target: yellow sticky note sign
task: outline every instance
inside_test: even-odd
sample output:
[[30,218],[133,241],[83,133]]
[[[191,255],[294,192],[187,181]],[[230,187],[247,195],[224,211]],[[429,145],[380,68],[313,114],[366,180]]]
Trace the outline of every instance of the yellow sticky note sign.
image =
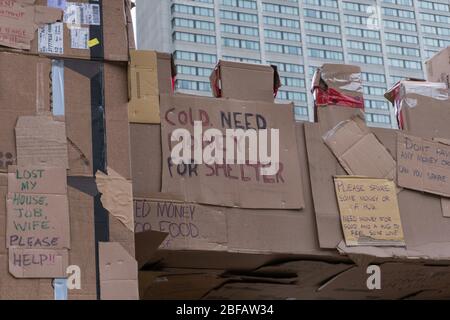
[[99,42],[98,38],[95,38],[88,41],[88,47],[91,48],[95,46],[100,44],[100,40]]
[[339,208],[342,226],[346,244],[348,246],[405,246],[405,242],[398,204],[396,186],[393,181],[385,179],[380,179],[347,176],[343,177],[335,177],[334,181]]

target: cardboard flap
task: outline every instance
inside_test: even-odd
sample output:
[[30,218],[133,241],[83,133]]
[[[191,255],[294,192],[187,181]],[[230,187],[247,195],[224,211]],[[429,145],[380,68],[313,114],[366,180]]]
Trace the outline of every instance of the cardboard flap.
[[276,67],[263,65],[249,64],[220,60],[210,75],[210,81],[212,92],[216,98],[227,98],[245,100],[251,100],[273,102],[276,93],[281,86],[281,82]]
[[396,163],[388,151],[370,131],[365,124],[363,119],[354,116],[350,119],[340,123],[335,127],[323,136],[324,141],[337,158],[348,174],[379,178],[395,179],[396,167]]
[[137,262],[119,243],[111,242],[99,242],[99,257],[100,279],[101,300],[139,300],[138,281],[138,266]]
[[135,233],[136,260],[137,260],[139,269],[143,267],[146,263],[150,261],[150,260],[158,249],[161,244],[168,235],[168,232],[161,232],[149,230],[147,231]]

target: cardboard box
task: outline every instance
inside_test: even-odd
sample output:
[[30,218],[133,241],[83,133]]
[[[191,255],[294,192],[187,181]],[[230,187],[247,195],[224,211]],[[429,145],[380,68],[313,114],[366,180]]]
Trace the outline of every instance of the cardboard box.
[[[109,203],[105,202],[115,190],[97,188],[94,176],[101,171],[110,173],[106,177],[106,185],[115,185],[109,180],[129,181],[131,177],[129,150],[129,129],[127,119],[127,74],[126,65],[122,65],[80,60],[52,60],[42,57],[4,52],[0,54],[1,90],[8,93],[1,96],[0,108],[2,112],[0,131],[0,148],[2,156],[0,170],[0,224],[5,226],[7,215],[5,201],[8,190],[7,167],[23,160],[21,153],[16,152],[16,143],[17,124],[19,117],[28,116],[29,120],[40,117],[62,125],[65,129],[69,169],[67,173],[67,191],[70,233],[69,265],[79,266],[81,273],[81,290],[69,290],[69,299],[95,299],[106,294],[111,286],[111,281],[102,289],[100,278],[105,279],[97,267],[99,262],[98,248],[101,242],[117,243],[127,253],[110,248],[106,250],[106,257],[117,257],[117,253],[124,259],[134,260],[134,232],[128,228],[121,218],[117,216]],[[6,236],[4,228],[0,241],[0,299],[55,299],[51,279],[16,279],[8,272],[8,256],[6,246]],[[127,275],[132,280],[133,274],[121,274],[121,280],[125,280]],[[113,276],[106,275],[106,280],[116,280]],[[45,156],[45,150],[34,149]],[[116,176],[112,177],[112,172],[116,172],[120,179]],[[131,204],[131,181],[129,199]],[[113,263],[108,258],[106,263]]]
[[430,123],[427,121],[419,122],[415,115],[425,117],[421,119],[431,118],[437,121],[446,121],[445,117],[435,118],[438,113],[443,112],[445,113],[449,106],[449,91],[444,83],[434,82],[426,82],[426,81],[410,79],[400,81],[391,87],[385,94],[385,98],[391,102],[396,113],[398,124],[400,129],[411,130],[416,130],[411,126],[421,126],[421,134],[427,135],[431,133],[430,128]]
[[448,48],[443,49],[437,53],[431,58],[425,62],[427,71],[427,80],[431,82],[441,82],[446,84],[448,89],[450,86],[450,47],[446,47]]
[[210,77],[212,91],[215,97],[238,99],[239,100],[248,100],[273,102],[277,92],[281,85],[280,79],[276,67],[272,66],[240,63],[220,60],[217,64]]
[[318,108],[321,107],[331,105],[364,109],[364,102],[362,80],[361,70],[360,67],[352,65],[336,64],[325,64],[316,70],[313,78],[311,91],[313,94],[315,105],[315,121],[318,122]]
[[[135,234],[149,237],[137,245],[137,251],[142,252],[148,247],[148,254],[139,255],[141,298],[150,299],[302,299],[366,299],[441,298],[450,296],[447,286],[449,277],[448,266],[450,262],[449,233],[450,226],[440,197],[411,190],[398,188],[389,191],[392,214],[397,225],[399,211],[403,234],[391,245],[381,238],[386,246],[380,246],[375,242],[361,242],[354,246],[347,246],[344,241],[341,218],[334,181],[335,176],[351,174],[379,187],[387,183],[391,188],[396,178],[397,164],[397,130],[369,128],[355,117],[361,116],[361,109],[329,104],[318,109],[319,123],[296,123],[289,149],[296,145],[298,156],[297,160],[302,179],[302,188],[294,188],[303,199],[302,208],[272,208],[266,204],[267,197],[260,201],[261,207],[249,207],[225,202],[226,197],[236,193],[238,185],[225,187],[226,195],[222,197],[220,192],[212,192],[207,182],[194,184],[186,177],[180,181],[164,173],[168,166],[167,152],[163,152],[168,140],[167,125],[183,128],[196,119],[217,110],[228,110],[230,103],[252,112],[253,104],[260,105],[263,112],[271,117],[272,108],[258,100],[215,99],[183,95],[170,95],[160,94],[161,109],[169,116],[163,124],[131,123],[131,144],[135,225]],[[419,103],[415,108],[408,108],[412,115],[420,111],[421,120],[415,116],[408,133],[438,137],[450,139],[450,130],[447,125],[450,114],[433,112],[427,115]],[[381,282],[382,290],[368,290],[367,285],[367,265],[378,264],[386,278]],[[181,124],[172,123],[171,117],[181,112],[189,118]],[[435,132],[429,129],[433,122],[438,122]],[[194,191],[199,193],[199,197],[189,197]],[[184,187],[181,193],[173,185]],[[375,219],[384,213],[374,212]],[[237,192],[248,199],[251,195]],[[272,110],[279,113],[279,105]]]
[[34,0],[28,1],[5,2],[0,6],[21,16],[20,21],[5,17],[0,18],[0,26],[22,30],[22,38],[15,35],[7,36],[0,40],[3,46],[2,50],[15,51],[21,50],[26,53],[64,58],[72,58],[93,60],[128,61],[128,48],[134,48],[134,38],[131,20],[131,2],[127,0],[113,0],[93,2],[87,0],[61,1]]

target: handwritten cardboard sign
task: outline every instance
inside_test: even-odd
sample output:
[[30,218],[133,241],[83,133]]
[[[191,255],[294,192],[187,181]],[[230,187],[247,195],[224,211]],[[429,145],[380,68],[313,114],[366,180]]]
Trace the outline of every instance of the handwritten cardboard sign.
[[401,221],[397,198],[396,189],[394,182],[387,179],[381,179],[365,178],[349,176],[343,177],[335,177],[334,182],[339,208],[342,228],[347,246],[405,246],[404,236]]
[[228,241],[226,232],[227,227],[225,214],[217,207],[205,206],[190,203],[171,201],[164,201],[140,199],[134,199],[135,229],[136,233],[148,231],[150,230],[167,233],[167,236],[160,247],[163,249],[171,249],[194,248],[216,250],[225,247]]
[[66,271],[69,264],[68,250],[64,249],[60,250],[11,248],[9,250],[9,270],[12,275],[17,278],[65,278],[67,275]]
[[30,194],[35,193],[58,194],[63,195],[67,193],[67,171],[63,168],[30,166],[23,167],[13,166],[8,166],[8,192],[17,192]]
[[[304,207],[304,199],[293,113],[293,105],[282,105],[257,101],[244,101],[228,99],[219,99],[181,95],[161,95],[161,122],[163,161],[162,192],[171,194],[188,202],[192,202],[230,207],[280,209],[299,209]],[[202,142],[194,130],[194,121],[201,121],[204,131],[215,128],[218,136],[226,137],[226,130],[253,130],[258,133],[263,129],[268,129],[268,140],[271,140],[270,129],[279,129],[279,169],[276,175],[262,175],[261,170],[263,165],[259,158],[256,163],[237,164],[227,159],[222,164],[215,162],[209,165],[204,162],[198,164],[181,164],[175,165],[172,160],[172,151],[177,143],[170,140],[175,129],[185,129],[194,137],[193,141],[197,141],[205,147],[210,144]],[[249,155],[248,142],[241,152]],[[223,146],[224,151],[226,155],[226,146]],[[267,149],[271,151],[272,144]]]
[[446,144],[408,135],[402,133],[398,133],[397,138],[397,166],[398,184],[403,187],[415,190],[427,192],[447,197],[450,197],[450,146]]
[[70,238],[69,217],[68,200],[66,195],[36,194],[29,194],[16,192],[8,193],[7,202],[7,247],[35,248],[48,249],[57,249],[70,248]]

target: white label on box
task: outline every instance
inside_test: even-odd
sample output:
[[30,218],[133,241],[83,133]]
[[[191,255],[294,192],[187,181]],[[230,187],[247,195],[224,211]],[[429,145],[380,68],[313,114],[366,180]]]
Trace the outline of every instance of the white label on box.
[[100,25],[101,20],[100,15],[100,4],[79,3],[67,2],[66,4],[66,8],[64,12],[64,22],[70,25]]
[[89,49],[88,45],[89,37],[89,28],[85,28],[79,27],[81,28],[72,28],[71,31],[71,48],[76,49]]
[[64,26],[62,22],[58,22],[51,24],[47,24],[44,26],[39,28],[38,33],[38,52],[42,53],[57,54],[64,54],[64,40],[63,42]]

